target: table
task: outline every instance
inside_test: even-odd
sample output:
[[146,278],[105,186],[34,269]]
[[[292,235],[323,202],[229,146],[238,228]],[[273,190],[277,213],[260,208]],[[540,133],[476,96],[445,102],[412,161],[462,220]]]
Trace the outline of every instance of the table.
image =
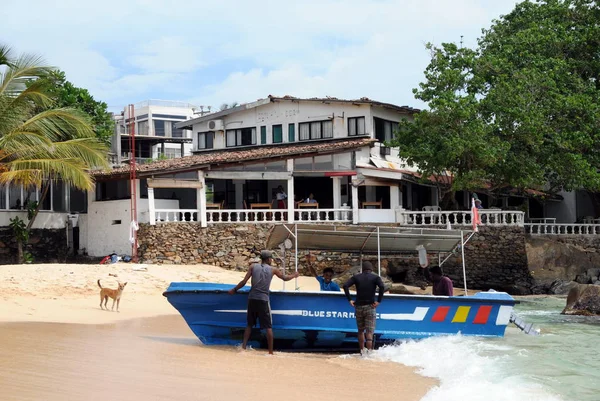
[[556,222],[556,218],[531,218],[530,217],[529,222],[534,223],[553,224],[557,223]]
[[376,201],[372,201],[368,202],[362,202],[362,208],[365,209],[370,206],[373,206],[380,209],[382,208],[382,202],[380,201],[374,202]]
[[270,203],[251,203],[250,208],[253,209],[270,209],[272,208],[272,204]]
[[314,202],[316,203],[299,203],[298,206],[300,208],[313,208],[318,209],[318,203]]
[[206,206],[207,209],[221,209],[221,204],[219,203],[207,203]]

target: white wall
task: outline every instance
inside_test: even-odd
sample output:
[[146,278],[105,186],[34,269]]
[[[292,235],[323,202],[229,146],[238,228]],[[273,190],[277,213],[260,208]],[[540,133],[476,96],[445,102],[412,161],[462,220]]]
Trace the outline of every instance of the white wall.
[[576,191],[570,192],[561,192],[558,194],[563,197],[564,201],[547,201],[545,205],[545,213],[546,217],[555,217],[557,223],[574,223],[577,219],[577,206]]
[[[298,123],[304,122],[333,120],[333,138],[343,138],[348,137],[347,118],[365,116],[367,134],[371,135],[373,131],[368,126],[371,105],[365,104],[354,105],[350,103],[325,103],[310,101],[298,102],[282,101],[274,102],[251,109],[241,111],[219,118],[224,121],[225,130],[252,127],[256,128],[257,145],[261,144],[260,126],[267,126],[267,144],[272,144],[272,126],[282,124],[283,143],[288,143],[288,124],[295,123],[295,141],[299,143],[299,128]],[[208,131],[208,121],[204,121],[193,126],[193,141],[194,149],[197,149],[197,133]],[[225,136],[222,130],[215,133],[214,149],[226,148]]]
[[87,244],[86,248],[89,255],[98,257],[107,255],[113,252],[129,255],[131,254],[131,245],[129,241],[130,217],[130,200],[101,201],[92,201],[88,206],[87,233]]

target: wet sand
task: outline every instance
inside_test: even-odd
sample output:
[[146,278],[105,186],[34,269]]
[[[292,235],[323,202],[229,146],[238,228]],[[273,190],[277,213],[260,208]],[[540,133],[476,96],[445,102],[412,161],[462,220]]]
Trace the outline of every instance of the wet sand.
[[261,350],[244,352],[230,347],[204,347],[191,332],[179,315],[157,317],[120,321],[110,324],[78,324],[17,322],[0,324],[0,399],[7,401],[43,400],[47,401],[70,400],[231,400],[236,399],[251,400],[361,400],[370,399],[404,401],[420,400],[436,381],[416,375],[412,369],[399,364],[364,360],[357,355],[349,356],[318,354],[277,353],[271,357]]

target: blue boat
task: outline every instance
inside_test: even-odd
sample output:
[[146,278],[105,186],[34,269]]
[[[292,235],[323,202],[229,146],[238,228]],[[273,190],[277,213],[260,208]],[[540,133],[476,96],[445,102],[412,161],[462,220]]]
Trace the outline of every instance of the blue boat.
[[[386,294],[378,308],[375,335],[375,347],[407,339],[419,339],[433,336],[462,334],[468,336],[502,337],[509,322],[516,301],[505,292],[486,291],[469,296],[446,297],[423,295],[400,295]],[[382,254],[393,255],[419,252],[421,261],[432,253],[438,253],[439,265],[458,252],[462,255],[466,291],[466,272],[464,266],[464,246],[474,233],[460,230],[408,229],[393,227],[369,227],[313,225],[280,225],[271,230],[265,249],[279,249],[283,254],[280,260],[286,261],[286,250],[295,250],[294,262],[296,272],[298,267],[298,249],[316,249],[363,254],[376,254],[379,268]],[[343,293],[298,291],[297,284],[294,291],[272,291],[270,300],[276,349],[329,350],[357,349],[357,333],[354,312]],[[250,287],[244,287],[232,296],[226,292],[234,286],[211,283],[175,282],[163,294],[174,308],[178,310],[196,336],[206,345],[236,345],[241,343],[246,323],[247,295]],[[256,327],[253,331],[248,345],[258,348],[266,348],[266,334]]]
[[[375,347],[405,339],[417,339],[434,336],[458,334],[473,336],[503,336],[516,300],[509,295],[499,292],[480,292],[472,296],[450,297],[406,295],[386,295],[378,309],[375,337]],[[271,308],[276,349],[339,350],[349,348],[357,349],[356,323],[353,310],[342,293],[321,292],[273,291],[271,295]],[[168,300],[180,313],[196,336],[206,345],[236,345],[241,343],[246,323],[246,312],[248,287],[244,287],[233,296],[226,293],[233,285],[206,283],[191,283],[181,282],[171,284],[164,294]],[[253,330],[249,344],[256,348],[266,348],[266,334],[258,328]]]

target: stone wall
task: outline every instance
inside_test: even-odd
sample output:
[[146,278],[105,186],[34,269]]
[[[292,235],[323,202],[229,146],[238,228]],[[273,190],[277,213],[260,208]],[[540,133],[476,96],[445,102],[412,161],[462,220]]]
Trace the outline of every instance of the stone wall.
[[[216,225],[205,228],[193,223],[168,223],[153,226],[142,224],[138,233],[140,248],[140,259],[146,263],[173,264],[184,264],[205,263],[244,271],[250,262],[264,247],[271,225]],[[529,288],[532,282],[527,265],[527,259],[523,229],[518,227],[482,227],[466,247],[467,281],[469,288],[505,290],[514,293],[530,293]],[[396,281],[418,285],[424,281],[422,271],[415,251],[414,257],[400,259],[391,257],[382,260],[382,272]],[[358,271],[360,256],[356,253],[313,252],[317,258],[315,265],[319,271],[326,267],[334,268],[339,281],[343,281],[351,273]],[[450,258],[443,266],[445,273],[452,278],[456,286],[463,284],[462,275],[462,263],[459,254]],[[307,274],[303,254],[299,261],[299,269],[302,273]],[[363,259],[372,261],[377,272],[376,256],[368,255]],[[437,264],[437,254],[429,256],[431,265]],[[293,260],[288,256],[285,266],[294,267]]]
[[[29,241],[24,251],[29,252],[33,255],[34,263],[47,262],[47,263],[64,262],[67,253],[66,244],[66,233],[65,229],[31,229]],[[9,228],[0,228],[0,264],[12,264],[17,262],[17,245],[14,239],[12,232]]]

